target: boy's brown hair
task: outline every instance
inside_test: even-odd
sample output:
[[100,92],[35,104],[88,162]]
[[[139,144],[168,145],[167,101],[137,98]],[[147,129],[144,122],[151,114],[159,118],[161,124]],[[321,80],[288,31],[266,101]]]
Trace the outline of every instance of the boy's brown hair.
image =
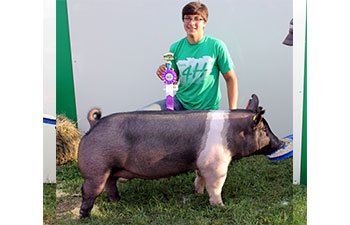
[[184,16],[187,15],[200,15],[206,22],[208,19],[208,9],[205,5],[200,2],[196,1],[198,2],[191,2],[184,6],[183,10],[182,11],[182,20],[184,20]]

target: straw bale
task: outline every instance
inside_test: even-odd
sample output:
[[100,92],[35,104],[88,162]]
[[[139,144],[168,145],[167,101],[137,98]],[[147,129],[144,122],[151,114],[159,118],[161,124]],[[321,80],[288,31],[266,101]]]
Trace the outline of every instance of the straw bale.
[[70,161],[73,161],[77,159],[77,155],[79,143],[80,143],[81,135],[80,131],[76,128],[75,123],[66,117],[62,115],[58,115],[56,118],[56,165],[61,165],[66,163]]

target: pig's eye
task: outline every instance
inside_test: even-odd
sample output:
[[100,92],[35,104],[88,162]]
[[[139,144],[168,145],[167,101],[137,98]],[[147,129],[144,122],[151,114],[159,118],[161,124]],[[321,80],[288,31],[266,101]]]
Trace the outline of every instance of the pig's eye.
[[267,131],[266,127],[263,127],[263,131],[266,132]]

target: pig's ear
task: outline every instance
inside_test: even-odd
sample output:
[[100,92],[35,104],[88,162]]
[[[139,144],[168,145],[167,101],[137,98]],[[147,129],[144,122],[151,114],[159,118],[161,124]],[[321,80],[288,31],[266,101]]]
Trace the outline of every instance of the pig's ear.
[[246,108],[247,109],[251,110],[255,112],[257,112],[259,103],[258,97],[254,94],[250,97],[252,98],[248,101],[248,104]]
[[262,107],[258,107],[256,115],[255,113],[253,117],[253,123],[255,128],[262,120],[263,118],[263,115],[265,112]]

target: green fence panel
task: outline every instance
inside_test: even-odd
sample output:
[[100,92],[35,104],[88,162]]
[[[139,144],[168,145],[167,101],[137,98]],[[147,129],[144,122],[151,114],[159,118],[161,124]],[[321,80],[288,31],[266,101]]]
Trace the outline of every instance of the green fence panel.
[[74,84],[72,65],[71,54],[70,42],[69,29],[68,19],[67,6],[66,0],[56,0],[56,114],[63,114],[70,119],[77,122],[76,105],[75,99]]
[[302,141],[301,162],[301,166],[300,183],[306,185],[307,183],[307,16],[306,14],[305,41],[305,50],[304,71],[304,85],[303,90],[304,88],[303,99],[303,111],[302,130]]

